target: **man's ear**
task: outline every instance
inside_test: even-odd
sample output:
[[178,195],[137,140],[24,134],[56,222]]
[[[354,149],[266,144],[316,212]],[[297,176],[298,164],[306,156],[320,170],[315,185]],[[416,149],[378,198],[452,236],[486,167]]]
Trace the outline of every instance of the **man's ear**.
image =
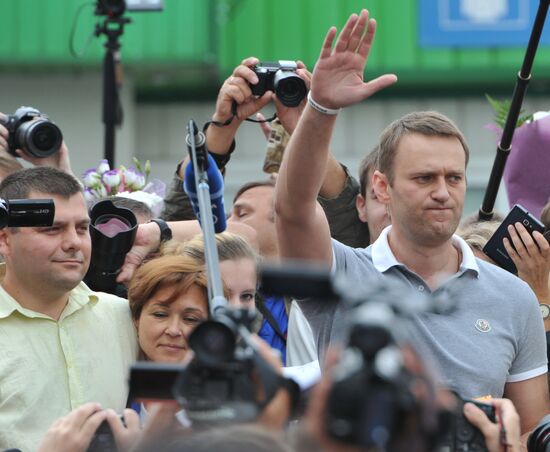
[[388,204],[390,200],[389,189],[390,185],[387,176],[376,169],[373,174],[372,183],[374,192],[376,195],[379,202],[386,204]]
[[362,196],[364,195],[358,194],[356,198],[356,208],[358,215],[359,219],[364,223],[368,223],[368,218],[367,213],[365,207],[366,202],[365,197]]
[[3,256],[9,256],[10,254],[9,241],[10,243],[9,236],[10,234],[8,233],[7,228],[3,228],[5,229],[0,229],[0,254]]

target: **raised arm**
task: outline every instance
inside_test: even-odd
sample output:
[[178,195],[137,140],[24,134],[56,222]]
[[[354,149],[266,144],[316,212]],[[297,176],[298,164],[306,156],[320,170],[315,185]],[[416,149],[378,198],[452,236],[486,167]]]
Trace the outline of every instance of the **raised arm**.
[[335,27],[330,28],[325,38],[319,59],[313,72],[310,95],[318,108],[314,108],[310,102],[303,113],[286,150],[276,188],[276,217],[279,245],[282,257],[313,260],[330,264],[332,258],[329,228],[323,212],[316,200],[322,184],[326,169],[330,143],[336,118],[336,114],[327,114],[320,111],[323,107],[331,112],[359,102],[396,81],[396,76],[387,74],[365,83],[362,78],[368,55],[374,38],[376,23],[373,19],[369,20],[367,10],[362,10],[359,16],[352,14],[343,29],[333,49],[332,45],[337,32]]

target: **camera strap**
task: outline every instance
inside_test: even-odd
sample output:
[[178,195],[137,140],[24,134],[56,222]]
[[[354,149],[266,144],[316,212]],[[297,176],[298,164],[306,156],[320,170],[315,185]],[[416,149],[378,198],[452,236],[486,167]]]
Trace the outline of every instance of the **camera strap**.
[[259,296],[256,305],[258,309],[269,325],[270,325],[277,336],[279,336],[286,345],[287,342],[287,337],[282,331],[276,320],[273,315],[265,305],[263,297]]

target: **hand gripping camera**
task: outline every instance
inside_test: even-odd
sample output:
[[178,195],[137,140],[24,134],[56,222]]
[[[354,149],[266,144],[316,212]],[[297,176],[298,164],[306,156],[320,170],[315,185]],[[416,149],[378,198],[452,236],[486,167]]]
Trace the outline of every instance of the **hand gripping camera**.
[[48,119],[48,117],[35,108],[22,106],[12,115],[7,116],[7,119],[2,122],[7,128],[9,133],[8,144],[8,151],[15,156],[15,149],[23,149],[33,156],[39,158],[45,158],[57,152],[62,144],[63,137],[60,129]]
[[251,85],[252,94],[262,96],[265,92],[270,90],[276,93],[279,100],[287,107],[297,107],[307,95],[307,88],[303,79],[296,74],[297,64],[292,61],[280,60],[276,62],[266,62],[260,63],[253,68],[259,80],[256,85]]

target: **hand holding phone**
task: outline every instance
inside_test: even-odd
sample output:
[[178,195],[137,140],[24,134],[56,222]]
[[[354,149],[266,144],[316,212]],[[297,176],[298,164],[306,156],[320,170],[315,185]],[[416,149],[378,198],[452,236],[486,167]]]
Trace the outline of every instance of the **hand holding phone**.
[[[529,257],[533,258],[541,251],[541,247],[548,248],[548,243],[545,244],[541,237],[533,236],[536,231],[543,235],[545,231],[545,227],[540,221],[520,205],[515,205],[489,240],[483,249],[484,253],[492,259],[497,265],[517,275],[518,271],[515,261],[519,262],[519,258],[523,258],[523,263],[526,263]],[[536,266],[534,262],[530,262],[529,266],[533,267]],[[513,256],[514,258],[511,257],[509,250]],[[505,238],[507,242],[505,245]]]
[[510,226],[509,229],[511,240],[504,239],[504,245],[507,251],[514,263],[517,269],[517,276],[529,284],[531,288],[535,293],[539,302],[547,304],[550,300],[549,295],[550,257],[550,245],[544,235],[534,232],[531,236],[524,226],[516,223],[515,227]]

